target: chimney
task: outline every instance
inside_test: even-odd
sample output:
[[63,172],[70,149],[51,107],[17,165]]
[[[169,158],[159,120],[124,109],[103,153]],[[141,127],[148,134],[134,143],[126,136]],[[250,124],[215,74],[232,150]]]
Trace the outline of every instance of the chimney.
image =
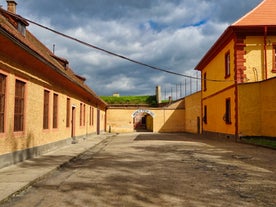
[[6,0],[7,2],[7,9],[8,11],[13,13],[16,14],[16,5],[17,5],[16,1],[12,0]]
[[161,86],[156,86],[156,98],[157,104],[160,104],[162,102],[161,91]]

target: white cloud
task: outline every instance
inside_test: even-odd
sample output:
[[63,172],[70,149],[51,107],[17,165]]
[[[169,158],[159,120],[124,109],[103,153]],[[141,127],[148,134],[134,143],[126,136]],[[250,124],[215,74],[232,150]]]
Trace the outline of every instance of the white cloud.
[[[196,74],[193,69],[202,57],[226,28],[231,23],[251,9],[261,0],[236,0],[231,1],[225,0],[172,0],[168,1],[158,0],[131,0],[127,1],[119,0],[114,1],[106,0],[82,0],[82,4],[76,0],[70,0],[70,4],[65,0],[54,1],[42,0],[30,0],[26,1],[18,1],[18,11],[21,15],[71,36],[91,44],[147,64],[185,74]],[[152,70],[118,58],[97,50],[66,39],[32,25],[28,28],[51,50],[54,43],[56,55],[66,58],[75,72],[88,78],[86,82],[99,95],[109,95],[114,92],[118,92],[124,95],[151,94],[157,84],[172,85],[184,82],[184,78]]]

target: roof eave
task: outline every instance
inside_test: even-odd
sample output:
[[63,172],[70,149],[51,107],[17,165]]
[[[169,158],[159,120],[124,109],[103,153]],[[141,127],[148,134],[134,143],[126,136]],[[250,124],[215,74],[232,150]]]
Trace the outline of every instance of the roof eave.
[[222,48],[233,38],[234,32],[232,26],[229,26],[219,38],[208,51],[203,57],[200,61],[195,68],[195,70],[197,70],[202,71],[205,67],[221,49]]
[[0,32],[13,42],[28,53],[36,58],[40,61],[47,65],[55,71],[55,72],[64,77],[69,81],[73,83],[79,87],[84,91],[91,96],[94,96],[94,100],[96,101],[96,105],[98,105],[101,109],[105,109],[107,105],[103,100],[98,97],[92,89],[88,90],[81,84],[76,81],[70,77],[65,73],[50,62],[39,54],[34,50],[32,49],[27,45],[11,34],[6,30],[4,28],[0,27]]

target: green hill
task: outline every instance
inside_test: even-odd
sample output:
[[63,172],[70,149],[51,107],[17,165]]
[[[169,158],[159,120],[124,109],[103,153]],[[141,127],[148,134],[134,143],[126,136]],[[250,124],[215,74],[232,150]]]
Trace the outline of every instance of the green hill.
[[122,104],[122,105],[126,104],[133,105],[142,105],[146,104],[152,106],[156,106],[157,104],[156,100],[156,96],[123,96],[119,97],[111,96],[100,96],[100,98],[104,100],[107,104],[115,105],[119,104],[118,105]]

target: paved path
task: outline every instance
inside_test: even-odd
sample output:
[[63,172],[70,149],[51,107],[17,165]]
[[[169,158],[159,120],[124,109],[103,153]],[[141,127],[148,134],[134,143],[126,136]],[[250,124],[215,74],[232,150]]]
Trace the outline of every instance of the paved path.
[[122,134],[115,137],[111,137],[91,148],[73,160],[39,181],[34,183],[29,189],[3,205],[5,207],[17,207],[34,206],[38,207],[53,206],[61,207],[90,206],[109,207],[120,206],[131,207],[140,206],[151,207],[170,206],[189,207],[222,206],[235,207],[239,206],[246,207],[274,207],[276,202],[276,151],[243,144],[227,142],[219,142],[215,140],[199,138],[195,136],[184,134]]
[[104,134],[102,135],[95,135],[91,136],[84,140],[80,140],[77,144],[73,144],[65,146],[59,149],[30,160],[27,160],[21,163],[4,168],[0,169],[0,202],[5,200],[12,196],[29,187],[33,183],[55,170],[65,163],[68,162],[87,150],[105,140],[108,137],[113,135],[109,134]]

